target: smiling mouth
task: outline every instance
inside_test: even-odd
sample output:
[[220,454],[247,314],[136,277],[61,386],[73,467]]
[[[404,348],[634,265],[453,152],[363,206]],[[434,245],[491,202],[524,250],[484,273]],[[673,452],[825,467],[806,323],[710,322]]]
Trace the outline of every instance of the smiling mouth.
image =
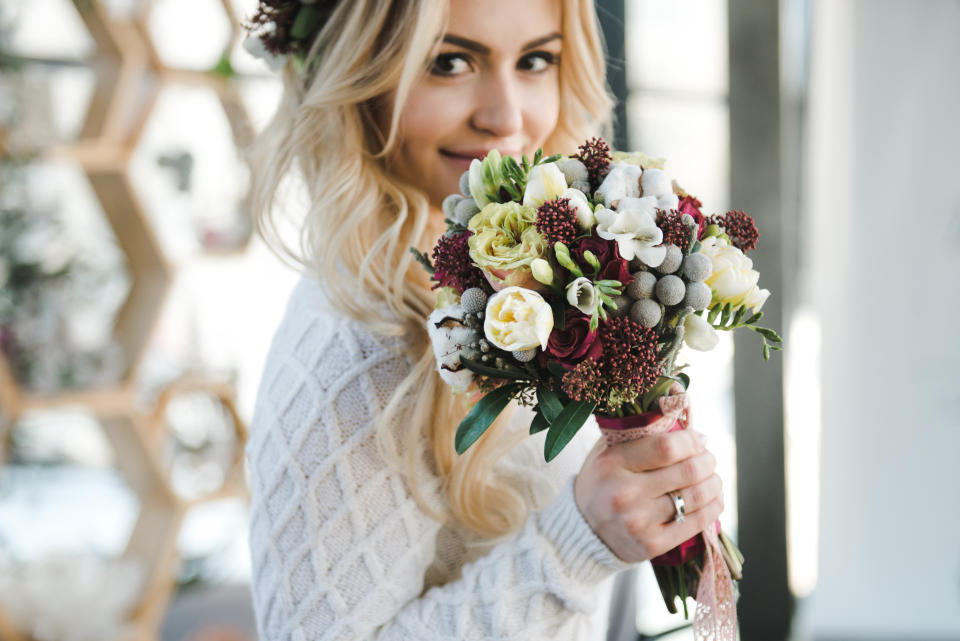
[[455,159],[462,160],[469,160],[478,159],[482,160],[485,155],[469,154],[461,154],[452,152],[444,149],[439,149],[440,153],[445,156]]

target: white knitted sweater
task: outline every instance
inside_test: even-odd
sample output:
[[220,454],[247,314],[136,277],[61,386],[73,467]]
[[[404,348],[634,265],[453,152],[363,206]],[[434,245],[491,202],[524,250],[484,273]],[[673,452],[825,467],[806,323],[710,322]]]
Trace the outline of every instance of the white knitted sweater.
[[[247,449],[252,499],[250,533],[253,602],[261,641],[495,639],[602,640],[606,633],[613,575],[633,566],[619,559],[588,526],[573,498],[573,478],[599,434],[592,424],[585,425],[562,453],[548,464],[543,461],[544,431],[532,436],[504,456],[495,471],[514,480],[534,510],[520,532],[496,541],[486,540],[464,528],[436,523],[419,508],[408,487],[381,459],[373,439],[372,419],[411,367],[362,326],[331,310],[317,282],[303,276],[291,295],[285,315],[273,339],[260,384]],[[434,506],[443,504],[438,482],[427,487]],[[517,429],[528,430],[529,413],[510,424]],[[426,467],[427,442],[408,444],[422,450]]]

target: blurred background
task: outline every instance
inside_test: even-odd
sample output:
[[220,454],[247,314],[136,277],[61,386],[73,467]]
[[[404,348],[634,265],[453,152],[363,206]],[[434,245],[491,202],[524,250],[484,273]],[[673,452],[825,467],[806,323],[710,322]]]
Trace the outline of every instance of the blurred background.
[[[713,213],[739,208],[757,219],[762,241],[752,257],[771,296],[764,319],[785,337],[786,350],[764,363],[756,335],[724,341],[713,353],[688,355],[696,371],[695,420],[717,455],[727,494],[724,523],[747,556],[738,609],[741,639],[807,641],[960,639],[960,481],[960,340],[957,328],[960,260],[960,123],[960,0],[596,0],[609,50],[610,85],[620,98],[616,146],[667,158],[667,169]],[[0,0],[0,640],[255,640],[250,608],[243,445],[267,348],[297,275],[269,252],[253,233],[245,192],[249,170],[243,150],[276,107],[280,82],[242,49],[240,21],[252,13],[256,0]],[[640,566],[636,624],[638,639],[693,639],[683,617],[667,615],[649,567]]]

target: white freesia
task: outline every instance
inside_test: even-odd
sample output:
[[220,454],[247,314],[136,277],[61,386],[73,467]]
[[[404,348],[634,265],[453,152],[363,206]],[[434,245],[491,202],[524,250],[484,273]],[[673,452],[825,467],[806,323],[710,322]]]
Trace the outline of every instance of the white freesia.
[[570,205],[576,213],[578,224],[583,230],[588,230],[596,223],[593,211],[586,196],[582,191],[573,188],[569,188],[564,191],[561,197],[570,199]]
[[540,294],[532,290],[516,286],[511,286],[498,291],[488,299],[484,323],[484,333],[487,339],[497,347],[506,351],[526,350],[539,347],[545,350],[550,333],[553,328],[553,313],[551,307]]
[[461,305],[457,303],[435,309],[428,318],[427,327],[440,376],[455,392],[464,392],[474,379],[474,374],[460,363],[460,355],[465,352],[465,347],[476,340],[477,332],[463,325],[465,314]]
[[719,337],[715,329],[711,326],[707,320],[696,314],[688,314],[685,319],[684,324],[684,342],[691,348],[698,351],[709,351],[715,348],[719,342]]
[[468,172],[468,180],[469,190],[478,208],[482,208],[491,201],[487,196],[488,191],[495,185],[487,183],[487,173],[496,185],[501,178],[502,157],[497,149],[491,149],[483,159],[472,159]]
[[667,173],[660,169],[651,168],[644,170],[641,179],[641,183],[644,197],[652,197],[656,198],[658,209],[666,211],[677,209],[679,206],[679,199],[673,191],[672,181]]
[[585,277],[579,277],[567,285],[566,290],[566,297],[568,302],[586,315],[593,315],[597,310],[597,304],[598,298],[595,286],[591,280]]
[[759,273],[752,268],[752,261],[738,248],[730,244],[728,240],[713,236],[702,240],[700,252],[711,258],[712,266],[711,274],[704,282],[711,288],[712,296],[711,306],[731,304],[734,309],[744,304],[755,312],[759,311],[771,293],[767,290],[758,288]]
[[605,208],[598,209],[595,215],[597,222],[597,233],[601,238],[617,241],[620,255],[627,260],[638,258],[645,264],[651,267],[657,267],[662,264],[666,254],[666,248],[661,245],[663,238],[662,232],[655,222],[651,212],[655,212],[655,197],[643,198],[626,198],[621,200],[619,210],[613,210]]
[[640,179],[644,169],[639,166],[623,162],[619,163],[615,162],[610,165],[607,174],[597,191],[603,198],[604,206],[609,208],[616,205],[621,199],[630,197],[635,198],[640,195]]
[[545,202],[560,197],[567,189],[567,184],[563,173],[555,163],[545,163],[537,165],[530,170],[523,196],[523,205],[537,208]]
[[250,34],[244,40],[242,46],[248,53],[254,57],[264,61],[272,72],[280,71],[286,63],[287,56],[279,56],[272,53],[266,49],[261,38]]

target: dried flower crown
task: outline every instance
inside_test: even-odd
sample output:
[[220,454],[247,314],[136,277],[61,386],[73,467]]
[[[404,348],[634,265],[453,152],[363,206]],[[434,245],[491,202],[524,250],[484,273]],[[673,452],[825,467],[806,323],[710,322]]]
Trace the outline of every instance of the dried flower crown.
[[302,66],[316,36],[321,30],[340,0],[260,0],[256,13],[243,25],[249,33],[244,42],[244,48],[252,55],[265,61],[270,68],[275,71],[281,69],[290,55]]

